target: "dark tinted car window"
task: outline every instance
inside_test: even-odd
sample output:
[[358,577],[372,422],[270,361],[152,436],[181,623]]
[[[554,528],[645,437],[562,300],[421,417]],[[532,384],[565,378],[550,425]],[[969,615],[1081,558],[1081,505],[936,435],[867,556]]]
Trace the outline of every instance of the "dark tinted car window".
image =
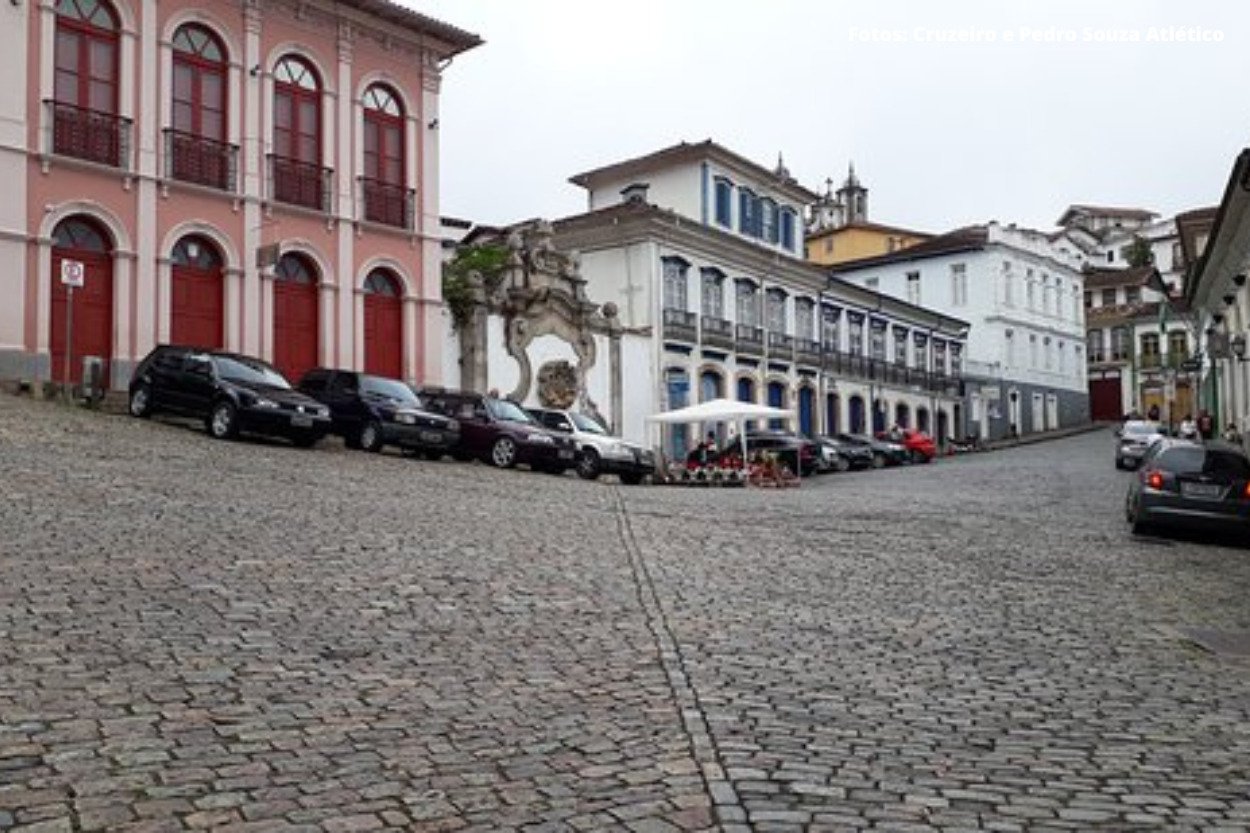
[[220,378],[248,383],[265,385],[283,389],[289,389],[289,384],[277,370],[259,360],[238,356],[216,356],[214,360]]
[[154,363],[156,366],[166,370],[180,370],[182,366],[186,351],[173,349],[166,349],[157,354]]
[[324,388],[329,376],[329,372],[325,370],[313,370],[306,373],[299,383],[299,389],[315,393],[320,393]]
[[407,405],[417,405],[418,401],[415,395],[408,386],[399,381],[383,377],[365,375],[360,378],[360,388],[363,393],[379,396]]
[[358,387],[354,373],[336,373],[330,383],[330,393],[338,395],[342,395],[356,392]]
[[1159,468],[1179,474],[1204,474],[1236,478],[1250,478],[1250,464],[1245,457],[1232,451],[1193,446],[1195,447],[1173,447],[1159,454],[1155,463]]

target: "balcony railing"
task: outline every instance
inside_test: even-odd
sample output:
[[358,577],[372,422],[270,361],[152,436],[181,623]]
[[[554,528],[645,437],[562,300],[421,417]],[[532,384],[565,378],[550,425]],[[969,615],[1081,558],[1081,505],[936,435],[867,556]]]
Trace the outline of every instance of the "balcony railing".
[[125,169],[129,167],[131,120],[117,115],[81,108],[67,103],[47,100],[52,128],[50,149],[52,153]]
[[702,341],[704,345],[730,350],[734,349],[734,336],[733,325],[730,321],[720,318],[705,315],[701,317]]
[[172,129],[165,129],[165,141],[166,176],[171,179],[207,186],[230,192],[236,191],[238,146]]
[[769,331],[767,337],[769,358],[787,362],[794,361],[794,338],[788,334]]
[[664,308],[663,313],[663,338],[672,339],[693,343],[697,342],[697,313],[671,308]]
[[277,155],[269,155],[270,193],[274,201],[321,211],[330,211],[333,175],[332,169]]
[[810,366],[817,367],[821,366],[822,362],[822,350],[820,342],[810,339],[799,338],[795,340],[795,353],[798,363]]
[[738,324],[734,328],[735,338],[735,350],[741,354],[759,357],[763,355],[764,349],[764,332],[762,328],[750,325]]
[[415,189],[368,178],[360,178],[365,220],[409,230],[414,228]]

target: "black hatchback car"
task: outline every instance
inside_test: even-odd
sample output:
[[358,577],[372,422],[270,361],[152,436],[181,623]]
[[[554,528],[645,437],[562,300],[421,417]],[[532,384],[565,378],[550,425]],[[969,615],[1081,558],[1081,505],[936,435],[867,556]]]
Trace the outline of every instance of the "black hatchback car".
[[331,423],[329,409],[294,389],[277,370],[260,359],[231,353],[178,346],[160,345],[146,356],[136,369],[129,387],[129,412],[143,418],[161,412],[202,419],[210,435],[219,439],[233,438],[239,432],[287,438],[301,448],[313,445],[329,431]]
[[570,437],[546,429],[520,406],[513,402],[472,392],[424,389],[418,392],[431,408],[457,420],[460,425],[459,441],[452,455],[465,460],[475,457],[499,468],[509,468],[519,463],[529,465],[531,469],[559,474],[577,465],[577,447]]
[[420,453],[432,459],[440,457],[458,443],[459,425],[456,420],[427,410],[412,389],[399,380],[359,372],[318,368],[305,373],[297,385],[299,390],[329,407],[332,420],[331,432],[343,437],[349,447],[376,453],[387,445],[395,446],[410,454]]

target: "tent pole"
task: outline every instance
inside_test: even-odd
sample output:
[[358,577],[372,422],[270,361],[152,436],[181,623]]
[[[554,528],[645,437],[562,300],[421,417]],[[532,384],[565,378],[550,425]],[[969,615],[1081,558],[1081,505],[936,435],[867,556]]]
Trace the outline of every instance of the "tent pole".
[[745,426],[745,420],[739,417],[737,424],[741,444],[742,456],[742,474],[744,478],[744,486],[749,483],[749,467],[747,455],[747,444]]

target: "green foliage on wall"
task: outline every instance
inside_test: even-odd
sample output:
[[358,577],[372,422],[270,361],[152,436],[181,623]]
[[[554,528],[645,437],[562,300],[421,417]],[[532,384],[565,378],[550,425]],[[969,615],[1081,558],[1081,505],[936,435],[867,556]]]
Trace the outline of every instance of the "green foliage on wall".
[[442,279],[443,300],[451,311],[454,326],[458,331],[467,324],[472,316],[474,300],[470,277],[472,272],[481,274],[487,296],[494,292],[503,276],[508,258],[508,249],[497,245],[482,245],[462,247],[452,260],[444,264]]

